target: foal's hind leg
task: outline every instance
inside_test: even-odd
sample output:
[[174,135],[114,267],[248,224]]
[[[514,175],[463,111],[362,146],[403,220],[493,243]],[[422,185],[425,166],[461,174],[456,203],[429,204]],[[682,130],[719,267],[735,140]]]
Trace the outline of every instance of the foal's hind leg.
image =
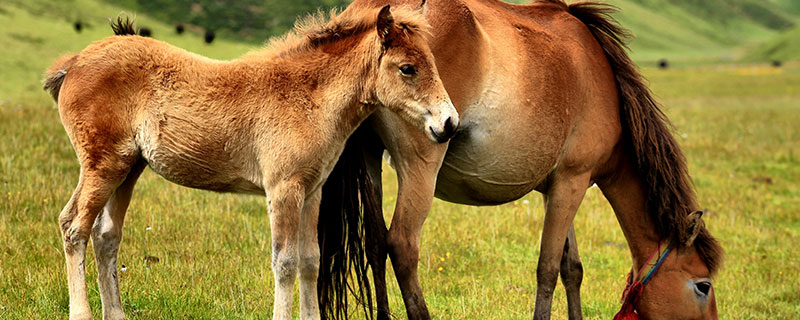
[[575,320],[582,319],[582,315],[580,295],[580,289],[583,273],[582,263],[579,256],[574,230],[574,223],[569,231],[562,256],[560,268],[561,278],[567,293],[569,319]]
[[92,229],[92,238],[98,272],[98,281],[102,304],[103,319],[124,319],[124,314],[121,302],[117,272],[117,257],[122,235],[122,229],[125,216],[136,181],[147,164],[143,161],[139,161],[131,170],[123,182],[114,192],[106,204],[102,212],[97,218]]
[[537,271],[537,287],[534,319],[549,319],[550,315],[553,293],[559,274],[562,256],[569,231],[572,226],[574,217],[583,198],[590,178],[590,174],[586,173],[581,175],[555,177],[554,181],[545,194],[545,201],[546,211],[541,243],[541,248]]
[[104,167],[97,165],[83,166],[78,185],[72,197],[59,216],[59,222],[61,229],[67,268],[68,283],[70,299],[70,319],[91,319],[91,312],[89,308],[85,278],[85,251],[92,227],[99,213],[121,181],[125,178],[129,170],[130,165],[119,167],[119,163],[111,166]]

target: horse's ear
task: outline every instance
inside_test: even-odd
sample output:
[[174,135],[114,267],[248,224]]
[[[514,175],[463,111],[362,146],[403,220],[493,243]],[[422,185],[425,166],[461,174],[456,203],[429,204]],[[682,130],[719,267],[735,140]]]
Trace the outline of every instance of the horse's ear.
[[701,210],[693,212],[689,214],[688,219],[688,229],[685,235],[684,239],[682,239],[682,244],[686,247],[690,247],[698,235],[704,227],[704,221],[702,220],[702,216],[705,212]]
[[390,11],[390,5],[386,5],[379,12],[376,25],[379,38],[380,38],[382,43],[386,46],[390,44],[395,35],[394,24],[394,20],[392,15]]

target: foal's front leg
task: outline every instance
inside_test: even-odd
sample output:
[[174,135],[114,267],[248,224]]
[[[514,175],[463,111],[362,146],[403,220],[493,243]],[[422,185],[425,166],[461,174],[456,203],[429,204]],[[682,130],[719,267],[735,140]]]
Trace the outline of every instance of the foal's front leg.
[[302,319],[320,319],[319,303],[317,295],[317,281],[319,273],[320,257],[320,251],[317,234],[317,228],[319,213],[319,208],[322,188],[320,188],[305,200],[300,218],[299,248],[300,256],[300,311]]
[[275,284],[273,311],[273,319],[291,319],[293,286],[298,273],[299,255],[299,229],[301,217],[300,213],[304,200],[304,188],[299,184],[287,181],[280,183],[274,187],[269,189],[267,194],[270,217],[272,244],[272,266]]

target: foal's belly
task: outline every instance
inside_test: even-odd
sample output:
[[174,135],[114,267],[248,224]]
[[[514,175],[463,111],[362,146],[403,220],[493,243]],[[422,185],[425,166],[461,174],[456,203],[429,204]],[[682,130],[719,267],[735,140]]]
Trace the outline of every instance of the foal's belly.
[[241,146],[235,148],[231,143],[233,139],[217,128],[197,125],[174,117],[147,122],[141,126],[136,135],[136,143],[146,161],[152,170],[169,181],[188,187],[221,192],[250,193],[263,194],[258,170],[252,165],[247,165],[246,154]]
[[451,202],[474,205],[489,205],[500,204],[515,200],[525,195],[541,184],[556,165],[564,144],[566,133],[561,129],[557,129],[546,115],[539,114],[534,106],[516,106],[512,105],[500,107],[486,104],[472,107],[463,114],[459,132],[451,141],[437,180],[436,197]]

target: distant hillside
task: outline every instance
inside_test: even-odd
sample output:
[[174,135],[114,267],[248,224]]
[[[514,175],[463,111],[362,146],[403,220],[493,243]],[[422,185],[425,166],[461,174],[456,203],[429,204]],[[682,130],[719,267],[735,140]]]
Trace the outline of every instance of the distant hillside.
[[[139,0],[123,0],[121,4],[112,4],[104,0],[0,0],[0,41],[3,45],[0,55],[0,73],[6,81],[0,81],[0,106],[8,105],[5,99],[17,100],[23,97],[39,98],[45,106],[51,103],[41,89],[41,77],[44,70],[57,56],[80,50],[93,41],[112,35],[107,19],[124,11],[136,16],[137,26],[151,28],[153,37],[213,58],[232,58],[256,47],[271,35],[281,34],[290,28],[296,18],[320,6],[327,8],[349,0],[260,0],[261,6],[242,8],[244,4],[256,2],[251,0],[220,5],[229,1],[204,0],[211,4],[197,6],[202,0],[178,0],[169,3],[161,1],[163,7],[154,7]],[[623,10],[615,16],[637,36],[632,44],[633,58],[645,66],[665,57],[675,64],[690,64],[747,61],[800,60],[800,0],[607,0]],[[205,26],[220,31],[212,46],[203,43],[202,36]],[[187,32],[181,35],[176,34],[175,25],[179,22],[187,23]],[[190,16],[178,19],[174,14],[188,7]],[[75,32],[73,23],[82,22],[82,32]],[[251,21],[248,15],[263,17]]]
[[800,59],[800,24],[798,26],[771,39],[765,43],[758,46],[749,51],[743,60],[750,61],[755,61],[776,60],[780,61],[785,60],[796,60]]
[[[637,36],[632,45],[634,59],[638,61],[655,61],[663,58],[691,63],[720,62],[747,60],[800,59],[800,53],[793,44],[800,44],[800,39],[792,38],[789,34],[800,21],[800,0],[600,0],[620,7],[621,11],[616,17]],[[169,24],[186,23],[201,28],[211,29],[237,39],[253,43],[261,43],[270,36],[282,34],[289,30],[297,17],[316,10],[346,6],[351,0],[249,0],[229,1],[207,0],[104,0],[109,2],[118,3],[130,10],[147,14]],[[535,0],[509,0],[518,4]]]
[[[794,0],[616,0],[608,2],[619,6],[623,10],[616,16],[623,24],[634,32],[636,39],[633,43],[634,57],[638,60],[654,60],[662,58],[681,60],[735,61],[751,55],[749,51],[758,49],[760,45],[769,41],[794,28],[800,21],[800,1]],[[800,51],[786,56],[800,58]]]
[[[42,91],[41,79],[46,68],[58,57],[65,54],[78,52],[92,42],[114,35],[109,26],[109,18],[114,17],[127,9],[97,0],[48,1],[44,0],[1,0],[0,7],[0,40],[2,46],[0,53],[0,73],[4,81],[0,81],[0,108],[13,107],[18,100],[39,101],[43,107],[52,105],[52,99]],[[190,31],[180,35],[176,33],[173,25],[164,23],[140,12],[136,16],[136,25],[151,28],[153,37],[197,53],[214,58],[227,59],[241,55],[256,46],[219,37],[211,46],[203,42],[202,33]],[[81,21],[82,27],[80,33],[75,30],[74,25],[75,21]]]
[[319,10],[327,10],[333,7],[345,7],[351,0],[244,0],[230,1],[208,0],[104,0],[109,3],[119,4],[130,10],[146,13],[151,16],[170,24],[184,23],[228,34],[239,39],[250,42],[260,43],[272,36],[284,34],[292,27],[297,17]]

